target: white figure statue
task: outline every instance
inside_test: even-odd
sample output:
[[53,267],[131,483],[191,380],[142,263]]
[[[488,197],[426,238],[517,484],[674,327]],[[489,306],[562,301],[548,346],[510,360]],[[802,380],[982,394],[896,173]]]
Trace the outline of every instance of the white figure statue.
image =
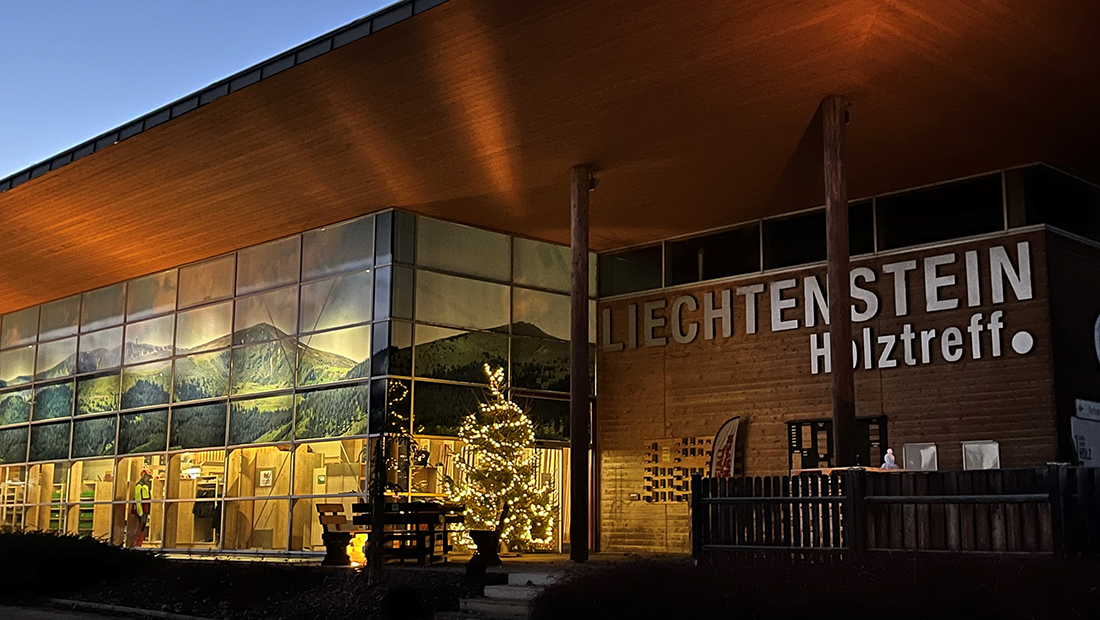
[[899,467],[896,463],[895,457],[893,453],[893,450],[888,448],[885,457],[884,462],[882,466],[883,469],[899,469]]

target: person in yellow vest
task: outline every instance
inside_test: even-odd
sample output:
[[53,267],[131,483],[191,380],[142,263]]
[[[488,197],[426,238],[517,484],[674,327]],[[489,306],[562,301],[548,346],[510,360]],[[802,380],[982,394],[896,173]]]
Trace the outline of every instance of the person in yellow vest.
[[148,469],[142,471],[141,476],[134,486],[134,503],[131,507],[131,519],[134,524],[130,546],[141,546],[145,539],[151,507],[151,477]]

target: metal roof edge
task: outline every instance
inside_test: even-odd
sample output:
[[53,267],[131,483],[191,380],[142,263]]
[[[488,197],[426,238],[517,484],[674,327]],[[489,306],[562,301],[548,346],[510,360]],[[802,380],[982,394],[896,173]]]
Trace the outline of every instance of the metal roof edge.
[[299,45],[287,51],[239,71],[195,92],[191,93],[135,119],[96,136],[41,162],[32,165],[0,180],[0,194],[100,150],[127,139],[212,102],[221,97],[263,80],[442,4],[448,0],[402,0]]

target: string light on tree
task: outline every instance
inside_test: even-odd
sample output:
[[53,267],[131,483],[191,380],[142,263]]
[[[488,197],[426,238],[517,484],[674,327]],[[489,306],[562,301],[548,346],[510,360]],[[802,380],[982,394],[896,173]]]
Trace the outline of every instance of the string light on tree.
[[458,477],[460,482],[450,484],[450,500],[466,505],[466,524],[471,529],[495,529],[504,506],[509,507],[500,539],[512,549],[530,549],[550,546],[553,537],[554,519],[557,508],[552,486],[537,481],[538,458],[530,449],[535,441],[533,424],[520,407],[508,398],[503,368],[492,369],[487,363],[484,368],[489,380],[489,399],[479,404],[479,409],[464,419],[458,436],[466,443],[457,465],[464,475]]

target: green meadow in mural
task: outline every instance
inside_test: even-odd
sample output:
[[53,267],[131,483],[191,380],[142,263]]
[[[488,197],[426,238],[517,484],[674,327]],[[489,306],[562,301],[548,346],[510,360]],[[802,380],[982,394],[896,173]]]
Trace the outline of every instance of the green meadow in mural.
[[72,452],[72,458],[83,458],[101,456],[112,456],[114,452],[117,419],[114,415],[102,418],[84,419],[75,421],[73,429]]
[[168,404],[171,384],[171,361],[163,361],[125,368],[122,377],[121,409],[127,409]]
[[82,415],[114,411],[118,410],[120,377],[117,373],[104,376],[78,379],[77,386],[77,415]]
[[172,412],[172,422],[169,449],[194,449],[221,446],[225,444],[227,405],[223,402],[189,406],[175,407]]
[[167,438],[168,410],[156,410],[133,414],[121,415],[118,444],[118,454],[124,454],[161,451],[166,450]]
[[293,397],[289,395],[251,399],[231,403],[229,430],[229,443],[233,445],[240,444],[276,442],[290,440],[293,411]]
[[26,460],[27,453],[28,427],[24,426],[15,428],[0,430],[0,463],[4,464],[11,463],[18,463]]
[[33,426],[31,430],[29,460],[34,461],[57,460],[69,458],[70,422],[63,423],[55,423]]
[[71,416],[73,403],[73,386],[71,380],[64,383],[36,387],[33,408],[33,420],[39,420],[51,419]]
[[297,394],[297,420],[295,427],[295,438],[301,439],[358,435],[367,433],[369,388],[366,384],[347,387],[324,389]]
[[26,422],[30,420],[32,391],[29,388],[12,392],[8,392],[0,395],[0,426]]

